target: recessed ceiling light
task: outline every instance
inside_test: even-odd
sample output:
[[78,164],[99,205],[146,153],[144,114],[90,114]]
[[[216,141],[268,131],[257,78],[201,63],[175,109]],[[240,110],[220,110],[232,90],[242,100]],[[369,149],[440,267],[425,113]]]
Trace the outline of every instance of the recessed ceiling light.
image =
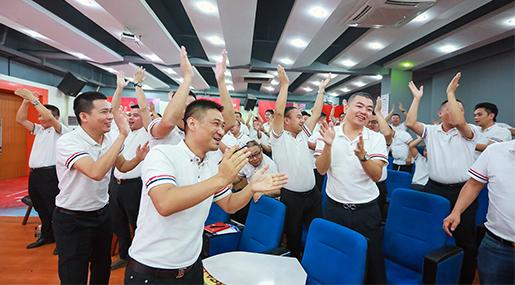
[[153,53],[149,54],[144,54],[143,56],[149,60],[152,61],[159,62],[163,61],[160,58],[160,57]]
[[273,91],[276,89],[270,86],[267,86],[263,88],[269,91]]
[[340,62],[340,63],[346,67],[352,67],[356,65],[356,62],[353,61],[349,59],[345,59]]
[[340,90],[344,92],[348,92],[351,90],[349,88],[345,87],[344,87],[340,89]]
[[283,58],[279,60],[280,62],[286,65],[290,65],[294,63],[293,62],[291,59],[287,58]]
[[217,12],[218,10],[217,6],[216,6],[210,1],[198,1],[196,4],[197,8],[202,12],[208,14],[213,14]]
[[375,50],[379,50],[383,48],[385,46],[382,43],[378,42],[372,42],[368,44],[368,47],[371,49]]
[[313,89],[309,87],[304,87],[303,90],[307,92],[309,92],[313,91]]
[[81,53],[77,52],[68,52],[72,55],[82,60],[90,60],[92,59],[87,56]]
[[335,92],[329,92],[328,95],[333,96],[337,96],[339,95]]
[[458,48],[458,47],[454,45],[450,44],[445,44],[445,45],[438,47],[438,50],[443,53],[451,53],[459,49]]
[[47,38],[41,34],[37,32],[32,30],[27,29],[22,31],[24,32],[24,33],[33,38],[34,38],[38,39]]
[[311,80],[311,84],[316,85],[314,86],[319,86],[320,85],[320,81],[316,80],[312,81]]
[[376,80],[380,80],[384,77],[381,75],[375,75],[371,77]]
[[316,18],[325,18],[328,14],[327,10],[319,6],[315,6],[311,8],[310,7],[309,14],[312,16]]
[[353,27],[357,27],[359,25],[356,23],[352,23],[347,26]]
[[337,74],[327,73],[323,74],[323,76],[324,79],[327,78],[330,74],[331,78],[332,79],[338,76]]
[[278,85],[279,83],[279,81],[278,81],[274,79],[274,80],[271,81],[271,84],[274,85]]
[[233,81],[230,79],[228,78],[225,80],[226,84],[233,84]]
[[406,61],[402,62],[398,65],[400,65],[400,67],[407,69],[414,67],[416,65],[413,62],[409,61]]
[[176,73],[172,68],[166,67],[162,69],[164,71],[169,74],[176,74]]
[[515,26],[515,17],[513,17],[505,21],[505,24],[509,26]]
[[354,81],[356,82],[352,82],[352,84],[358,87],[361,87],[366,85],[364,82],[360,81]]
[[93,0],[77,0],[75,1],[82,5],[90,7],[98,7],[98,4]]
[[211,43],[217,46],[224,46],[225,44],[224,40],[220,37],[217,35],[214,35],[207,37],[207,40]]
[[424,22],[429,19],[429,17],[427,13],[423,13],[419,15],[412,20],[412,22],[414,22],[419,23]]
[[292,39],[290,42],[291,45],[298,48],[303,48],[307,46],[308,44],[307,42],[300,38],[294,38],[296,39]]

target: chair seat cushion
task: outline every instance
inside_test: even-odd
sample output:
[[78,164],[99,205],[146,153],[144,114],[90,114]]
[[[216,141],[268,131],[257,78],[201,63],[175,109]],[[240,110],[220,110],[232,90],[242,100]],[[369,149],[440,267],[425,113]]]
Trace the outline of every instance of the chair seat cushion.
[[422,284],[422,275],[418,272],[412,270],[386,259],[385,261],[387,280],[387,284]]

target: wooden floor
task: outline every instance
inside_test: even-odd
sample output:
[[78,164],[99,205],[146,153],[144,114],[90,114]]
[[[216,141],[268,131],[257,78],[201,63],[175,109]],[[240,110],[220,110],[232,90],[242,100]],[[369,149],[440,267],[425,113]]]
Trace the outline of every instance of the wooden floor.
[[[23,226],[21,224],[22,217],[0,217],[0,255],[1,259],[0,264],[0,284],[59,284],[59,279],[57,273],[57,262],[58,258],[52,254],[56,244],[51,244],[29,250],[25,248],[28,243],[34,241],[34,229],[39,223],[38,217],[31,217],[27,225]],[[119,269],[111,272],[110,284],[123,284],[124,269]]]

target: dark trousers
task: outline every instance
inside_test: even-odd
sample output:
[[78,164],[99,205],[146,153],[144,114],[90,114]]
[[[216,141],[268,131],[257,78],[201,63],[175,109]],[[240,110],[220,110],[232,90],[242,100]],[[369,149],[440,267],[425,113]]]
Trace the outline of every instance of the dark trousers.
[[326,176],[327,175],[321,175],[315,168],[314,170],[316,186],[319,191],[322,191],[323,183]]
[[398,165],[394,163],[393,162],[392,169],[394,170],[408,172],[408,173],[412,173],[412,171],[413,165]]
[[92,212],[83,212],[63,210],[57,207],[54,211],[54,233],[56,240],[58,253],[59,257],[58,262],[58,271],[61,284],[87,284],[88,278],[88,268],[90,269],[89,284],[108,284],[111,270],[111,259],[110,255],[112,235],[112,228],[109,210],[107,206],[100,210]]
[[360,233],[368,239],[367,264],[367,272],[364,284],[386,284],[386,278],[383,248],[383,231],[381,227],[381,214],[376,200],[365,204],[358,204],[357,208],[353,209],[343,204],[337,202],[328,197],[325,214],[326,219],[344,226]]
[[284,231],[287,237],[287,247],[295,257],[300,257],[301,249],[301,243],[303,228],[303,224],[308,228],[312,220],[319,217],[322,217],[321,204],[321,193],[315,187],[313,190],[306,192],[296,192],[285,189],[281,189],[280,201],[286,205],[286,213]]
[[163,270],[155,269],[154,268],[155,272],[150,272],[153,271],[150,267],[144,268],[147,270],[140,270],[146,272],[140,272],[136,269],[131,266],[132,259],[127,267],[125,272],[124,283],[127,284],[141,284],[145,285],[150,284],[204,284],[203,273],[203,266],[200,258],[186,271],[185,271],[183,276],[181,277],[171,270]]
[[118,184],[116,179],[112,177],[109,187],[110,195],[110,203],[111,219],[113,223],[113,232],[117,235],[119,244],[120,258],[124,259],[128,259],[128,250],[131,244],[131,228],[135,231],[141,196],[142,184],[142,179],[130,180],[130,182],[122,184]]
[[[464,258],[461,272],[460,283],[463,284],[471,284],[474,279],[477,262],[477,249],[476,230],[475,217],[478,204],[476,199],[463,213],[461,216],[461,222],[454,232],[453,235],[456,241],[456,244],[464,250]],[[426,192],[442,196],[450,201],[451,209],[454,207],[462,187],[464,183],[455,184],[449,185],[441,184],[431,180],[430,179],[424,189]]]
[[386,219],[388,206],[387,205],[387,187],[386,180],[384,181],[376,182],[376,186],[377,186],[379,190],[378,205],[380,209],[382,220],[383,221],[387,220]]
[[55,198],[59,192],[58,185],[58,180],[55,167],[48,167],[32,169],[30,172],[28,182],[28,192],[33,204],[34,209],[37,211],[42,224],[41,229],[41,237],[49,241],[54,241],[54,236],[52,228],[52,214],[55,207]]

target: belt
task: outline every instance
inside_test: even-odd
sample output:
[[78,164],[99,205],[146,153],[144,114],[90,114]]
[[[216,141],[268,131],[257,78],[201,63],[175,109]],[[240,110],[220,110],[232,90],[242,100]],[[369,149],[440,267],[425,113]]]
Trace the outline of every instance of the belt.
[[465,183],[465,182],[456,183],[448,184],[440,183],[435,181],[431,179],[429,179],[429,183],[432,183],[438,186],[442,187],[446,187],[457,188],[461,189]]
[[49,166],[34,168],[30,168],[30,172],[34,172],[45,171],[55,170],[56,168],[56,166],[54,165],[50,166]]
[[487,229],[486,230],[487,234],[491,237],[499,242],[503,245],[508,247],[515,248],[515,242],[510,241],[502,238],[496,235]]
[[56,211],[60,212],[61,213],[69,215],[76,216],[83,215],[81,216],[88,215],[100,215],[104,213],[108,208],[108,205],[106,205],[106,206],[100,209],[92,211],[84,211],[70,210],[59,207],[56,207]]
[[138,273],[143,274],[152,275],[153,277],[172,278],[180,279],[188,272],[190,271],[198,260],[192,265],[187,267],[176,269],[166,269],[154,268],[143,264],[131,258],[130,257],[128,263],[126,267]]
[[142,182],[141,177],[139,177],[128,179],[119,179],[115,177],[113,177],[114,180],[116,184],[120,185],[132,183]]
[[335,204],[342,207],[347,210],[351,210],[352,211],[362,209],[371,207],[376,206],[378,205],[377,198],[367,203],[361,203],[357,204],[353,203],[342,203],[332,200],[334,199],[330,199],[328,200]]
[[305,197],[310,195],[317,189],[308,190],[310,191],[300,192],[294,191],[286,189],[287,188],[282,188],[282,190],[287,191],[289,193],[299,196]]

